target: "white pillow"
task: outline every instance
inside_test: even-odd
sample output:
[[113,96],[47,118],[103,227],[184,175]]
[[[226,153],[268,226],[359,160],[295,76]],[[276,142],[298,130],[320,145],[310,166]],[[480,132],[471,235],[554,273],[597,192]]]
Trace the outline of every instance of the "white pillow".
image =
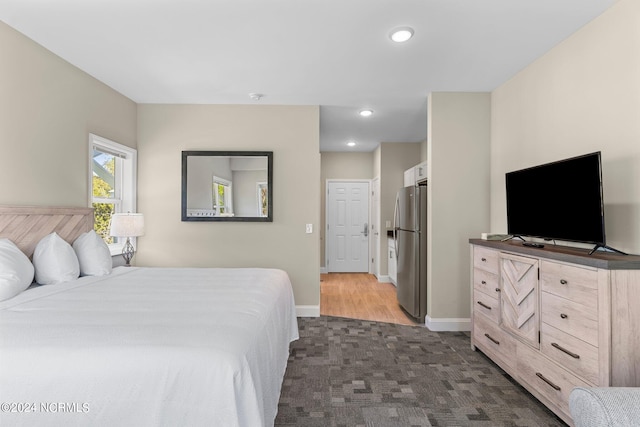
[[111,274],[112,268],[112,258],[108,246],[100,236],[93,230],[79,236],[74,242],[72,246],[77,256],[80,269],[81,276],[98,276]]
[[8,239],[0,239],[0,301],[11,298],[28,288],[33,281],[34,275],[34,268],[26,255],[12,242]]
[[42,238],[36,247],[33,256],[33,264],[35,268],[35,274],[36,282],[45,285],[61,283],[77,279],[79,276],[79,263],[73,248],[56,233],[54,232]]

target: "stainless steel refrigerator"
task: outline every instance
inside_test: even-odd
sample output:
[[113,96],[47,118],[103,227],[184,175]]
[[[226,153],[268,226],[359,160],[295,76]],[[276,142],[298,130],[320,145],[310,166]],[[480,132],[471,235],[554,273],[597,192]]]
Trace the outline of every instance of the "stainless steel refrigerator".
[[426,314],[427,298],[427,185],[404,187],[397,194],[394,218],[394,229],[397,265],[397,298],[400,305],[408,314],[423,322]]

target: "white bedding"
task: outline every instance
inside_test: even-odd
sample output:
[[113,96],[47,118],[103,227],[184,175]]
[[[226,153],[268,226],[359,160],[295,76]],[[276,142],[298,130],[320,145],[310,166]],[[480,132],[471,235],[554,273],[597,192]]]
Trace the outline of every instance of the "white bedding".
[[29,289],[10,300],[0,302],[0,401],[3,405],[0,415],[0,425],[121,426],[255,426],[272,425],[275,418],[290,342],[299,338],[291,284],[285,271],[268,269],[171,269],[122,267],[105,277],[84,277],[72,282]]

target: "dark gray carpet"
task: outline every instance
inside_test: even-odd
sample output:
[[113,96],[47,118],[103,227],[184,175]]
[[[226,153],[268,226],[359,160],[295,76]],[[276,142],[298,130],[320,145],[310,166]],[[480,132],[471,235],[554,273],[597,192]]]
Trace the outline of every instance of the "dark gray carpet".
[[408,326],[324,316],[317,318],[299,318],[300,340],[293,343],[280,398],[275,426],[389,427],[404,426],[565,426],[563,422],[555,416],[480,352],[471,351],[469,334],[460,332],[432,332],[423,327]]

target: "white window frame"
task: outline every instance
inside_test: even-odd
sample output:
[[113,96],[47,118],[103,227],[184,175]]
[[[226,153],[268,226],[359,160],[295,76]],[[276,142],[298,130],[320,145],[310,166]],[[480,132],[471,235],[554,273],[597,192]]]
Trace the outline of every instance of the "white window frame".
[[[116,213],[136,212],[137,167],[137,150],[91,133],[90,132],[88,144],[88,206],[91,207],[93,202],[102,203],[114,203]],[[115,155],[119,160],[116,169],[116,174],[115,199],[93,198],[93,153],[94,149]],[[120,255],[125,242],[118,242],[108,245],[111,255]],[[130,239],[135,248],[136,240],[135,237]]]
[[233,193],[232,182],[226,179],[213,175],[212,184],[212,191],[213,207],[216,216],[220,216],[219,207],[217,202],[218,200],[218,193],[216,188],[215,190],[215,185],[221,185],[227,187],[229,191],[225,191],[224,201],[225,203],[225,211],[224,215],[233,215]]
[[[262,193],[262,189],[266,190],[268,195],[268,182],[264,181],[265,182],[257,182],[256,184],[257,196],[257,216],[260,217],[266,217],[269,215],[267,214],[263,214],[262,209],[262,197],[261,199]],[[268,207],[267,205],[267,209],[268,211]]]

